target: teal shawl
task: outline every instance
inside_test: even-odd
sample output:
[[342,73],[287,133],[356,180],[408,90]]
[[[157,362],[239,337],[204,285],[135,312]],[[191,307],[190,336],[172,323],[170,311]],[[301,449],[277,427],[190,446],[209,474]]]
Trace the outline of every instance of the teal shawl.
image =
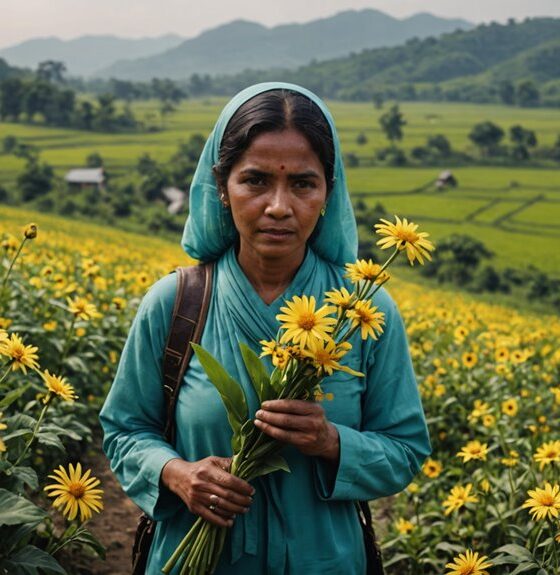
[[[306,456],[291,446],[283,450],[292,473],[276,472],[255,481],[256,493],[249,513],[236,518],[216,575],[339,575],[363,575],[365,567],[363,540],[353,501],[373,499],[398,492],[408,484],[431,449],[401,317],[388,294],[382,288],[374,301],[386,315],[385,331],[377,341],[354,338],[352,350],[344,357],[344,363],[366,375],[362,379],[340,371],[325,379],[323,389],[335,397],[323,404],[327,418],[338,428],[341,456],[335,469],[318,458]],[[149,515],[159,520],[146,573],[156,575],[196,518],[179,498],[160,484],[162,466],[175,457],[196,461],[212,455],[231,456],[231,431],[221,398],[206,376],[197,358],[193,357],[179,393],[176,412],[177,440],[173,446],[164,441],[163,432],[166,414],[162,386],[162,355],[169,329],[176,289],[176,278],[170,274],[154,284],[143,299],[121,356],[117,373],[100,416],[105,435],[104,448],[126,493]],[[193,185],[191,211],[182,243],[189,253],[202,260],[217,259],[212,295],[201,343],[244,388],[251,418],[260,405],[242,363],[238,343],[243,342],[260,353],[259,340],[273,338],[278,328],[276,316],[285,299],[306,293],[321,300],[325,291],[342,286],[351,288],[341,264],[356,258],[356,228],[346,188],[338,144],[330,115],[315,96],[310,95],[325,111],[334,133],[337,153],[335,174],[337,178],[321,228],[286,292],[268,305],[259,297],[236,260],[235,231],[226,211],[220,205],[211,169],[227,119],[242,101],[263,90],[284,86],[308,94],[304,89],[283,84],[264,84],[243,92],[227,105],[206,146]]]
[[287,83],[272,82],[254,85],[240,92],[225,106],[204,148],[191,184],[189,195],[189,208],[190,212],[183,235],[182,244],[186,252],[191,256],[202,261],[209,261],[217,259],[236,241],[237,233],[229,210],[223,207],[218,195],[216,183],[211,167],[217,163],[221,140],[229,121],[237,109],[248,100],[260,93],[272,90],[283,89],[298,92],[308,97],[320,107],[331,128],[335,149],[334,185],[329,197],[325,215],[319,221],[310,244],[315,253],[327,261],[341,265],[356,259],[358,242],[356,223],[346,184],[343,162],[338,138],[333,119],[327,107],[316,95],[302,87]]

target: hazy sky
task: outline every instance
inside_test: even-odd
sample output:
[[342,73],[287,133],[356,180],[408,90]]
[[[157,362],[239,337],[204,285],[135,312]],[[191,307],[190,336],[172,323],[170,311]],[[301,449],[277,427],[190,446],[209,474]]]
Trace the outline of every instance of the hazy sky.
[[302,0],[172,0],[0,0],[0,47],[8,46],[33,37],[56,36],[66,39],[86,34],[112,34],[129,37],[155,36],[171,32],[188,37],[195,36],[202,31],[237,18],[252,20],[270,26],[282,23],[303,22],[330,15],[346,9],[376,8],[397,17],[403,17],[423,11],[446,17],[460,17],[475,22],[495,20],[504,21],[511,17],[518,19],[530,16],[551,16],[560,17],[560,0]]

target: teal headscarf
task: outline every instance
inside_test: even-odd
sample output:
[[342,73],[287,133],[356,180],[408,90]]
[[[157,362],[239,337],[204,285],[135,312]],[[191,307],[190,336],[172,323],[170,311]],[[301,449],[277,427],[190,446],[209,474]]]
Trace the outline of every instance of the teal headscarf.
[[236,242],[238,236],[230,211],[224,207],[219,199],[216,182],[212,170],[213,165],[218,162],[219,151],[223,135],[230,119],[240,106],[255,96],[266,91],[281,89],[297,92],[306,96],[319,106],[330,126],[333,137],[335,152],[334,181],[332,190],[329,196],[325,215],[320,218],[310,244],[315,253],[329,262],[341,265],[356,259],[358,242],[356,223],[346,184],[346,180],[339,142],[333,119],[326,105],[314,94],[308,90],[297,85],[278,82],[270,82],[250,86],[233,97],[224,108],[202,152],[190,189],[190,213],[185,226],[181,245],[189,255],[201,261],[211,261],[217,259]]

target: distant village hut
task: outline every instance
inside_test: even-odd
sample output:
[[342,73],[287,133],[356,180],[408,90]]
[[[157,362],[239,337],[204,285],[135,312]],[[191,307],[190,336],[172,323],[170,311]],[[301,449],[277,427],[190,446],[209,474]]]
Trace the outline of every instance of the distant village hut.
[[161,190],[162,195],[168,203],[167,209],[170,214],[177,214],[181,212],[188,207],[188,203],[189,197],[188,191],[184,191],[179,189],[175,187],[168,187]]
[[455,177],[451,171],[447,170],[441,172],[438,177],[435,184],[437,189],[442,189],[448,187],[457,187],[458,183],[457,179]]
[[64,179],[71,188],[78,188],[82,189],[87,188],[93,188],[99,190],[103,190],[104,188],[106,179],[103,168],[81,168],[77,169],[72,169],[66,174]]

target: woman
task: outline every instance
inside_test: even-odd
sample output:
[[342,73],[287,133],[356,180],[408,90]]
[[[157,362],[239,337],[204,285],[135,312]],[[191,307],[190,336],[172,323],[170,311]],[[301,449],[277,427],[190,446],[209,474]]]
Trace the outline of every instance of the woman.
[[361,575],[366,571],[363,539],[353,501],[373,499],[398,492],[408,484],[431,449],[400,315],[383,289],[376,296],[376,303],[386,315],[385,331],[378,341],[356,339],[344,363],[366,375],[362,379],[340,371],[325,380],[323,390],[334,394],[334,400],[320,403],[279,400],[260,407],[242,363],[237,342],[243,341],[260,353],[259,341],[274,339],[279,325],[276,316],[284,302],[296,295],[314,295],[320,302],[325,291],[349,285],[343,265],[356,259],[357,233],[334,124],[328,109],[315,95],[296,85],[272,83],[251,86],[226,105],[203,151],[191,186],[190,211],[183,238],[184,250],[201,261],[216,261],[211,302],[201,342],[243,386],[256,424],[266,433],[286,443],[284,453],[292,473],[276,472],[249,484],[228,474],[231,433],[220,397],[193,356],[178,398],[176,446],[161,439],[165,415],[161,381],[161,360],[176,290],[174,275],[160,279],[146,294],[130,332],[113,385],[100,417],[106,434],[104,446],[114,470],[129,496],[158,523],[147,572],[156,575],[198,515],[216,524],[232,527],[216,574],[336,574]]

